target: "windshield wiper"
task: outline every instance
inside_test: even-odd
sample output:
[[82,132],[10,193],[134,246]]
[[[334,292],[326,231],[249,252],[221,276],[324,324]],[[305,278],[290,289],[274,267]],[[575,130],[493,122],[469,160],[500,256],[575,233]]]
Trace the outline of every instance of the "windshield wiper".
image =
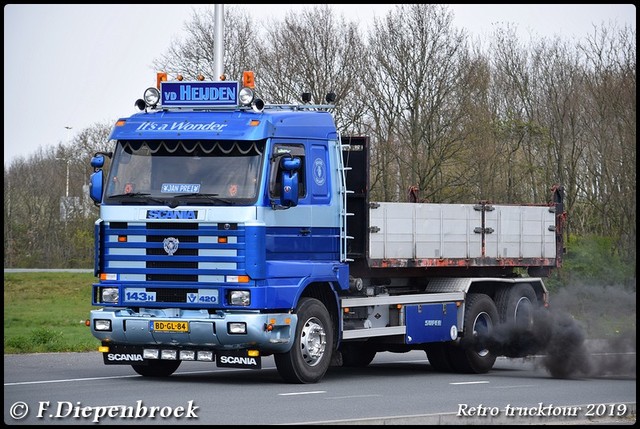
[[230,200],[218,197],[219,194],[215,193],[190,193],[186,194],[182,194],[176,195],[172,197],[174,201],[170,202],[169,206],[173,208],[178,206],[181,203],[179,199],[185,198],[188,199],[205,199],[208,201],[219,203],[224,203],[228,205],[233,205],[234,203]]
[[133,193],[128,193],[112,195],[107,198],[113,199],[112,198],[121,200],[139,198],[143,198],[147,201],[162,204],[167,204],[167,201],[152,197],[150,193],[138,192],[131,192]]

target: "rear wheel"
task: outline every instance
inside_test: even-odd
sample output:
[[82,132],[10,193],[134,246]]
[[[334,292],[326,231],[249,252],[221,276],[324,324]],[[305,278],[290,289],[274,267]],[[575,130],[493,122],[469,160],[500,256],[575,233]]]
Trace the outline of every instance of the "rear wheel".
[[435,371],[442,372],[452,372],[453,368],[451,364],[448,350],[452,347],[449,343],[441,343],[431,343],[426,345],[425,349],[428,360],[430,364]]
[[293,346],[288,352],[274,355],[275,364],[279,373],[284,380],[291,383],[314,383],[319,381],[325,374],[330,364],[333,344],[334,335],[330,316],[328,310],[319,300],[312,298],[301,298],[296,311],[298,318]]
[[536,294],[533,288],[530,284],[521,283],[509,287],[505,287],[499,290],[496,294],[496,303],[501,323],[512,324],[519,328],[523,328],[527,329],[532,327],[534,320],[534,314],[535,310],[538,306],[538,302]]
[[149,360],[147,365],[131,365],[134,371],[139,374],[143,376],[150,377],[167,377],[173,374],[177,370],[181,363],[181,361],[165,360]]
[[487,294],[468,294],[465,306],[464,325],[464,335],[458,344],[453,344],[447,348],[447,354],[450,358],[450,362],[454,370],[458,372],[471,373],[487,373],[493,366],[496,359],[496,355],[482,345],[480,339],[484,336],[488,336],[492,330],[497,325],[499,318],[497,308],[493,301]]

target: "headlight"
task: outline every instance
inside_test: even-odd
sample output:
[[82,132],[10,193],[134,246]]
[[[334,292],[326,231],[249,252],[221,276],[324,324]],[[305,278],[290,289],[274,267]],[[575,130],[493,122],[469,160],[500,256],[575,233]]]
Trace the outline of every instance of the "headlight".
[[100,302],[107,303],[117,303],[119,299],[119,295],[118,288],[103,288],[101,293],[102,297],[102,301]]
[[94,330],[97,331],[111,331],[111,321],[107,319],[95,319],[94,322]]
[[229,304],[231,305],[250,306],[250,292],[241,290],[230,290],[228,296]]
[[160,98],[160,94],[158,89],[153,87],[149,87],[151,88],[146,89],[143,97],[145,102],[148,106],[155,107],[158,103]]
[[249,106],[252,102],[254,98],[254,92],[249,88],[246,87],[242,88],[239,94],[239,100],[242,105]]
[[246,334],[247,332],[246,323],[242,322],[231,322],[229,323],[228,324],[228,334],[232,335],[237,334]]

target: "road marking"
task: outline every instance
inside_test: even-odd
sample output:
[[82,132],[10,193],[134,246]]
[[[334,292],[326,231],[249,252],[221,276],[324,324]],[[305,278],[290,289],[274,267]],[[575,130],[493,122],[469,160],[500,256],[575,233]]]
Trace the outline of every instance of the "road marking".
[[[82,378],[68,379],[46,380],[36,381],[18,382],[14,382],[4,383],[4,386],[31,385],[36,384],[43,384],[58,383],[82,381],[91,381],[113,379],[117,379],[139,377],[144,377],[135,373],[134,375],[108,376],[102,377]],[[189,371],[177,372],[173,374],[174,376],[181,375],[204,373],[223,372],[243,371],[243,369],[217,369],[215,370],[193,371]]]
[[80,381],[92,381],[110,379],[115,379],[137,377],[141,377],[138,375],[127,375],[125,376],[116,376],[102,377],[86,378],[68,379],[50,380],[36,381],[22,382],[4,383],[4,386],[31,385],[34,384],[41,384],[58,383]]
[[487,384],[490,382],[488,381],[472,381],[468,382],[458,382],[450,383],[448,384],[455,385],[461,385],[480,384]]
[[525,388],[536,387],[536,385],[513,385],[509,386],[492,386],[493,389],[501,389],[518,388]]
[[324,399],[328,400],[339,399],[343,399],[362,398],[377,397],[381,397],[384,395],[374,394],[369,394],[367,395],[353,395],[343,396],[324,398]]
[[287,396],[302,395],[313,394],[328,393],[325,391],[309,391],[307,392],[296,392],[284,393],[280,393],[277,395],[282,396]]

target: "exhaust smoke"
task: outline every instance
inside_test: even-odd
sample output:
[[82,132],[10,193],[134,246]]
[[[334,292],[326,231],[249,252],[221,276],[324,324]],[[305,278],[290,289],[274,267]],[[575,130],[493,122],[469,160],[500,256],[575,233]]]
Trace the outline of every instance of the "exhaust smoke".
[[536,357],[534,362],[542,366],[555,378],[592,377],[636,377],[636,294],[621,287],[574,286],[564,288],[554,295],[549,309],[539,309],[535,312],[533,328],[528,328],[507,324],[496,326],[488,334],[478,337],[476,345],[487,349],[499,356],[514,358]]

